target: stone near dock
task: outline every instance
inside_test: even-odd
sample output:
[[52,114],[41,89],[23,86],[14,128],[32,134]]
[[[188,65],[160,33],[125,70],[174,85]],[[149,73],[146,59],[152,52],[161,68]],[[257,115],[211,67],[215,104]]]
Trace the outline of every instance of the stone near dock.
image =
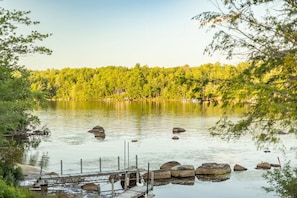
[[170,170],[172,177],[184,178],[187,177],[194,177],[195,175],[195,170],[193,165],[179,165],[172,167]]
[[[159,170],[154,170],[149,173],[149,177],[150,179],[152,175],[151,175],[153,171],[154,179],[155,180],[170,179],[171,177],[171,171],[169,170],[161,169]],[[146,172],[143,176],[146,180],[147,178],[147,173]]]
[[233,170],[236,171],[245,171],[248,169],[238,164],[235,164]]
[[231,172],[231,169],[229,164],[219,163],[204,163],[199,167],[197,167],[195,172],[197,176],[198,175],[220,175],[227,174]]
[[176,127],[173,128],[173,133],[178,133],[187,131],[183,128],[177,127]]
[[161,165],[160,168],[160,169],[164,169],[169,170],[173,167],[177,165],[181,165],[179,162],[175,161],[171,161],[167,162]]
[[271,169],[271,164],[267,162],[260,162],[262,163],[258,163],[256,167],[256,169]]
[[82,186],[80,187],[84,190],[91,191],[98,191],[98,185],[97,185],[93,183],[87,183]]
[[170,170],[165,170],[159,169],[161,170],[156,170],[152,171],[154,172],[154,179],[169,179],[171,178],[171,174]]

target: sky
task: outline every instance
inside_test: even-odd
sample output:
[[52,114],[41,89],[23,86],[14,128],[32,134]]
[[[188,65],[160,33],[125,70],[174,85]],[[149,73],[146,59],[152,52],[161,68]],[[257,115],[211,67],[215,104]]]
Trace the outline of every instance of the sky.
[[211,41],[213,35],[205,30],[198,27],[196,21],[190,19],[195,15],[205,11],[215,10],[216,9],[210,0],[4,0],[0,2],[0,6],[11,10],[13,9],[27,11],[31,11],[30,17],[31,19],[40,21],[40,24],[31,28],[42,33],[52,33],[53,35],[40,43],[54,51],[51,56],[34,54],[21,57],[20,63],[29,69],[40,70],[51,68],[61,69],[67,67],[73,68],[115,66],[134,67],[137,63],[151,67],[171,67],[187,65],[194,66],[198,66],[203,64],[216,62],[227,63],[223,56],[219,54],[211,57],[203,54],[203,50]]

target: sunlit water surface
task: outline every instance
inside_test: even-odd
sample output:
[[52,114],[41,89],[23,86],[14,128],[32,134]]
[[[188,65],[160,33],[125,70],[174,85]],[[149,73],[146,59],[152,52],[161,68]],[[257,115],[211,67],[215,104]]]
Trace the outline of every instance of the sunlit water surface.
[[[211,137],[207,129],[212,127],[222,114],[219,108],[197,103],[167,102],[161,103],[113,102],[52,102],[47,109],[39,109],[34,112],[51,131],[51,136],[43,137],[39,146],[35,149],[29,149],[24,157],[24,163],[35,164],[40,164],[42,157],[48,160],[44,171],[61,173],[61,159],[63,164],[63,173],[80,173],[80,160],[83,159],[83,172],[98,171],[100,157],[102,170],[116,170],[118,166],[118,157],[120,157],[120,167],[136,166],[136,154],[138,158],[138,167],[146,169],[149,163],[151,169],[159,169],[160,165],[168,161],[177,161],[182,164],[193,165],[195,168],[206,162],[228,163],[232,167],[236,164],[240,164],[246,167],[248,171],[237,173],[232,171],[230,179],[223,182],[209,182],[201,181],[196,178],[193,185],[187,185],[169,184],[155,187],[153,192],[157,198],[166,197],[176,198],[185,197],[189,198],[200,197],[271,197],[275,194],[267,193],[261,188],[267,184],[261,175],[266,171],[255,170],[256,164],[263,161],[278,163],[278,156],[282,161],[295,160],[294,152],[285,154],[279,150],[269,146],[270,153],[264,153],[262,149],[258,150],[256,145],[248,135],[236,141],[226,142],[217,137]],[[107,136],[104,140],[95,138],[92,133],[86,132],[97,125],[104,127]],[[288,148],[296,144],[295,139],[290,136],[281,136]],[[186,132],[178,134],[172,134],[173,127],[180,127],[185,128]],[[178,135],[179,140],[172,140],[173,135]],[[233,118],[236,119],[238,112],[234,112]]]

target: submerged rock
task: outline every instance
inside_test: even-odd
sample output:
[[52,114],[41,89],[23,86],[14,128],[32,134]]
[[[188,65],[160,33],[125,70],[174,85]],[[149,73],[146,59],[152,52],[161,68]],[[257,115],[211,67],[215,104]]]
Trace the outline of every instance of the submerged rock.
[[80,187],[83,189],[89,191],[98,191],[98,185],[97,185],[93,183],[87,183],[82,186]]
[[226,174],[222,175],[196,175],[196,178],[201,181],[205,181],[218,182],[226,181],[226,180],[230,179],[230,174]]

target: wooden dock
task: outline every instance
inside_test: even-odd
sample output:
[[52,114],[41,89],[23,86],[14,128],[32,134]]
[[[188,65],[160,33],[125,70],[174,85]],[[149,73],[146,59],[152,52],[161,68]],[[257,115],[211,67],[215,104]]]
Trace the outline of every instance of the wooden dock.
[[[143,185],[145,186],[136,186],[131,188],[116,196],[118,198],[138,198],[145,195],[147,191],[147,185]],[[148,185],[148,191],[152,190],[153,186],[152,185]]]

